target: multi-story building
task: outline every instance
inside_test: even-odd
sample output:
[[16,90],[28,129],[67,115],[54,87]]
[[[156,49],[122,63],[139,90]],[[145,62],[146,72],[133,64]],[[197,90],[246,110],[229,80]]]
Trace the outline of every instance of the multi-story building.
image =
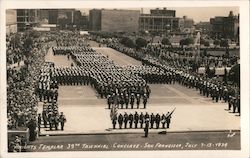
[[92,9],[89,13],[89,22],[90,30],[95,31],[114,32],[138,32],[139,28],[139,21],[140,11],[138,10],[115,10],[117,9],[112,10],[100,9],[102,10]]
[[176,17],[176,11],[174,10],[169,10],[166,8],[161,9],[157,8],[156,9],[152,9],[150,10],[150,14],[155,15],[160,15],[170,17]]
[[168,10],[165,8],[161,9],[157,8],[157,9],[150,10],[150,14],[141,14],[140,17],[139,25],[140,27],[140,31],[144,31],[155,32],[153,31],[160,32],[166,32],[164,31],[170,32],[174,32],[182,30],[183,27],[184,29],[184,20],[181,18],[175,17],[175,10]]
[[58,20],[57,22],[58,18],[58,9],[49,9],[48,12],[48,23],[51,24],[57,24]]
[[30,29],[38,24],[39,20],[38,11],[40,10],[34,9],[17,9],[17,31],[25,31]]
[[212,29],[211,33],[212,37],[217,38],[225,38],[234,39],[238,39],[239,33],[239,15],[237,16],[233,15],[233,14],[232,10],[227,17],[221,16],[217,16],[213,18],[210,19],[210,23],[212,27]]
[[209,35],[211,31],[211,26],[210,22],[200,22],[196,24],[195,25],[195,29],[199,31],[203,34],[205,34]]
[[6,11],[6,34],[15,33],[17,32],[17,11],[13,9],[9,9],[7,10]]
[[193,34],[195,32],[194,21],[193,19],[186,17],[188,16],[183,16],[184,25],[182,29],[181,30],[182,33],[191,34]]
[[101,31],[101,10],[93,9],[89,11],[89,27],[91,31]]
[[88,16],[84,14],[82,14],[80,10],[76,10],[74,13],[73,20],[73,24],[75,28],[82,30],[87,30],[88,28]]
[[190,18],[186,17],[188,16],[183,16],[184,24],[184,28],[193,28],[194,26],[194,20]]

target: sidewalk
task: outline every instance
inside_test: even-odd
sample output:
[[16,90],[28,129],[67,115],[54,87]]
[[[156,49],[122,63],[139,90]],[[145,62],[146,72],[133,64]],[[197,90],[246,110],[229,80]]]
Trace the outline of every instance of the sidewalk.
[[[166,113],[170,111],[176,107],[176,109],[172,116],[170,127],[167,131],[170,132],[183,132],[206,131],[219,131],[240,130],[240,117],[236,116],[235,115],[224,110],[226,108],[225,104],[218,103],[218,105],[202,106],[182,105],[170,106],[172,105],[161,106],[153,105],[149,105],[147,109],[119,109],[118,112],[123,114],[125,112],[133,114],[136,111],[145,113],[147,111],[150,115],[153,111],[154,114],[158,113],[161,115],[163,112]],[[104,134],[127,133],[144,133],[143,129],[117,129],[113,130],[109,114],[110,114],[110,111],[104,107],[105,105],[90,107],[77,105],[73,106],[64,106],[59,108],[64,112],[67,118],[67,121],[64,128],[64,131],[58,130],[49,131],[49,127],[46,130],[42,127],[40,135],[56,135],[79,134]],[[150,129],[150,133],[156,133],[161,132],[166,130],[163,129]],[[118,123],[115,127],[118,128]]]

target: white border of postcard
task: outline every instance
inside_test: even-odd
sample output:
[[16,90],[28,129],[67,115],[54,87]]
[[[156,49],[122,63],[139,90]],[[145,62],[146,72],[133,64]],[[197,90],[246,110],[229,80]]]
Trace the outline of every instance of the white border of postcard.
[[[1,129],[1,144],[0,151],[1,149],[0,157],[8,158],[12,157],[17,158],[24,157],[33,158],[37,157],[41,158],[56,157],[71,157],[73,158],[84,157],[144,157],[142,158],[151,157],[194,157],[200,158],[202,157],[237,158],[249,157],[249,90],[249,19],[249,1],[245,0],[239,1],[211,1],[207,0],[201,1],[132,1],[102,1],[104,0],[96,1],[68,1],[64,0],[60,1],[43,0],[45,1],[31,0],[2,0],[0,2],[1,10],[1,32],[0,30],[1,35],[0,68],[0,77],[1,75],[0,85],[1,91],[0,91],[1,121],[0,125]],[[6,85],[6,56],[5,31],[6,33],[5,24],[5,9],[38,8],[150,8],[163,7],[161,6],[172,7],[233,7],[238,6],[240,9],[240,33],[241,79],[241,103],[242,107],[241,122],[241,150],[213,151],[172,151],[100,151],[96,152],[92,151],[76,152],[54,152],[42,153],[38,152],[24,153],[7,153],[7,130]]]

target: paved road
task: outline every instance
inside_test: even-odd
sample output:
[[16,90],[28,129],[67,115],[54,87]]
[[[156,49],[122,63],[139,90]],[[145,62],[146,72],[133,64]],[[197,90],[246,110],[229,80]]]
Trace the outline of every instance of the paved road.
[[131,150],[240,150],[240,132],[227,132],[201,132],[179,133],[155,134],[149,133],[149,137],[145,138],[143,134],[120,134],[98,135],[81,135],[61,136],[57,136],[41,137],[37,140],[31,143],[28,147],[28,151],[35,152],[62,151],[94,151]]
[[125,66],[132,65],[142,65],[142,63],[140,61],[136,60],[133,58],[126,55],[111,48],[105,47],[93,47],[93,49],[109,57],[109,59],[113,60],[116,64]]

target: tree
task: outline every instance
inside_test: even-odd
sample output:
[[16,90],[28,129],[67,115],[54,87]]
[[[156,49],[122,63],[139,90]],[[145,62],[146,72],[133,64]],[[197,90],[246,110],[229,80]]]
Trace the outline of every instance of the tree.
[[186,39],[187,41],[187,45],[194,44],[194,38],[188,38]]
[[137,38],[135,42],[136,44],[136,48],[140,49],[140,48],[148,46],[147,45],[147,41],[145,39],[141,38]]
[[220,45],[222,47],[228,48],[229,46],[228,40],[221,40]]
[[150,31],[151,39],[151,43],[153,43],[154,37],[158,35],[158,32],[154,31],[152,31],[151,33]]
[[171,44],[168,38],[163,38],[161,42],[163,45],[171,45]]
[[240,86],[240,64],[237,64],[235,65],[230,69],[228,79],[239,86]]
[[209,47],[210,45],[209,41],[205,41],[204,44],[204,46]]
[[214,40],[213,44],[216,46],[220,45],[220,41],[218,40]]
[[194,39],[192,38],[188,38],[180,40],[180,45],[182,46],[186,45],[187,46],[191,44],[194,44]]
[[122,42],[120,43],[127,47],[131,48],[135,48],[135,44],[133,40],[128,37],[123,37],[120,42]]

